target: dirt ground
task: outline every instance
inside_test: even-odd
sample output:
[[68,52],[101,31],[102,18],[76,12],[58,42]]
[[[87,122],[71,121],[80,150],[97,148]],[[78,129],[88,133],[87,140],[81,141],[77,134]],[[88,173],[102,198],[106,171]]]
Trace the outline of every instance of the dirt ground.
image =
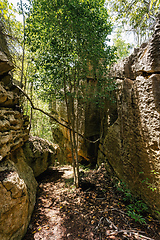
[[37,202],[26,234],[23,240],[85,240],[98,240],[115,239],[119,240],[123,239],[160,240],[160,223],[147,212],[144,217],[145,223],[141,224],[130,217],[127,214],[126,202],[124,202],[124,196],[122,192],[118,191],[109,175],[103,167],[101,167],[97,170],[91,170],[81,173],[82,179],[81,188],[77,189],[72,185],[73,181],[73,174],[71,166],[65,166],[63,167],[51,168],[37,178],[38,183]]

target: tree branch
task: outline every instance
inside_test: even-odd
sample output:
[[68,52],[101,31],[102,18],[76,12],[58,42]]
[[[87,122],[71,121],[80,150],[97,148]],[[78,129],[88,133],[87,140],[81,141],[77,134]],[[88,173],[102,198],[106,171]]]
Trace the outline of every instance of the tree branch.
[[43,110],[39,108],[35,107],[32,101],[28,95],[21,89],[23,88],[21,88],[15,84],[13,83],[11,84],[14,86],[19,90],[20,90],[21,93],[23,93],[23,95],[27,98],[31,105],[32,109],[39,111],[51,118],[56,122],[62,126],[68,128],[66,129],[70,129],[70,127],[62,123],[58,120],[52,115],[47,112],[46,112]]
[[[72,128],[71,129],[68,125],[64,124],[57,119],[51,114],[39,108],[35,107],[30,97],[23,91],[21,87],[18,86],[12,82],[12,85],[18,89],[22,94],[23,92],[23,95],[27,98],[31,105],[32,109],[39,111],[46,115],[52,119],[57,123],[66,128],[72,131],[73,131]],[[95,143],[94,144],[99,141],[100,141],[101,138],[99,138],[94,141],[92,141],[86,138],[81,134],[79,132],[75,131],[76,135],[77,134],[81,137],[87,141],[91,143]],[[65,123],[66,121],[62,119]]]
[[114,236],[119,234],[120,233],[121,233],[127,236],[127,237],[131,237],[132,239],[132,236],[136,237],[136,239],[143,240],[154,240],[153,238],[147,237],[143,235],[142,235],[140,231],[133,230],[127,229],[129,230],[119,230],[113,231],[115,230],[110,230],[110,233],[107,234],[107,236],[111,236],[115,235]]
[[[155,240],[152,238],[148,237],[144,235],[141,234],[145,232],[143,232],[132,229],[118,229],[116,225],[107,218],[103,217],[101,217],[97,226],[95,229],[95,230],[99,230],[98,229],[101,225],[102,224],[102,220],[107,221],[107,222],[109,225],[110,231],[108,228],[107,232],[107,236],[115,236],[121,233],[129,238],[136,237],[136,239],[143,240]],[[110,230],[114,228],[116,230]]]

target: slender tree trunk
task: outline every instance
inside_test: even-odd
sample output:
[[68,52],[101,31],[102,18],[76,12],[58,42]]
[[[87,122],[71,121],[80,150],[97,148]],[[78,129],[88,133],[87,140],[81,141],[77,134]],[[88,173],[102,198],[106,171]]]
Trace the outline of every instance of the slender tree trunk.
[[20,0],[21,7],[23,18],[23,40],[22,55],[22,63],[21,78],[21,88],[23,83],[24,68],[24,63],[25,49],[25,15],[23,9],[22,0]]
[[[68,124],[71,129],[72,123],[72,115],[71,117],[72,113],[72,99],[68,99],[67,96],[67,89],[65,77],[66,77],[65,74],[65,70],[64,68],[64,73],[62,74],[64,74],[63,78],[64,84],[64,88],[65,100],[67,111]],[[74,139],[73,128],[72,131],[70,130],[69,129],[70,133],[70,141],[72,156],[72,162],[74,177],[74,183],[76,187],[80,187],[79,186],[77,179],[76,163],[75,158],[75,148]]]
[[78,152],[76,139],[75,126],[75,119],[74,106],[74,102],[73,104],[74,98],[72,101],[72,125],[71,123],[72,130],[73,142],[74,146],[75,160],[75,173],[76,177],[75,178],[76,182],[75,183],[76,187],[79,187],[80,180],[79,177],[79,167],[78,156]]
[[[75,162],[75,167],[76,181],[75,183],[76,187],[79,187],[80,182],[79,169],[78,150],[78,142],[76,138],[76,131],[77,125],[78,123],[76,122],[77,118],[76,116],[78,116],[78,112],[76,113],[75,114],[76,106],[78,103],[78,102],[77,98],[73,97],[71,97],[71,102],[70,100],[71,106],[71,111],[72,115],[71,122],[72,128],[73,142],[74,146]],[[78,87],[77,89],[76,78],[76,74],[73,73],[72,76],[74,81],[73,86],[73,91],[77,97],[77,94],[78,96],[77,91]],[[77,70],[75,66],[75,71]],[[70,81],[70,86],[71,84],[71,79]],[[72,92],[71,88],[70,91],[71,92]],[[76,100],[76,105],[75,103]]]
[[76,167],[74,155],[73,141],[72,138],[72,131],[70,130],[69,129],[70,133],[70,141],[72,156],[72,162],[74,177],[74,185],[76,182]]
[[[26,73],[24,87],[24,91],[26,91],[27,85],[28,72],[29,66],[29,61],[27,64],[27,68]],[[23,79],[22,78],[22,80],[23,80]]]
[[[29,132],[30,132],[32,124],[33,116],[33,109],[31,105],[30,118]],[[30,93],[31,102],[33,99],[33,82],[31,82]]]
[[[77,130],[78,132],[79,124],[79,115],[78,108],[79,104],[78,95],[79,79],[79,73],[78,75],[77,82],[76,80],[76,76],[77,74],[76,73],[79,68],[77,70],[77,66],[75,66],[74,84],[74,91],[76,94],[77,98],[75,99],[76,103],[76,107],[75,105],[74,100],[73,98],[73,102],[72,110],[73,114],[73,122],[72,126],[74,130],[73,131],[73,137],[75,149],[75,153],[76,169],[77,179],[76,186],[80,187],[79,186],[80,182],[79,169],[79,165],[78,148],[78,142],[79,144],[78,134],[76,139],[76,132]],[[75,112],[76,109],[76,114]],[[75,130],[76,128],[76,131]]]

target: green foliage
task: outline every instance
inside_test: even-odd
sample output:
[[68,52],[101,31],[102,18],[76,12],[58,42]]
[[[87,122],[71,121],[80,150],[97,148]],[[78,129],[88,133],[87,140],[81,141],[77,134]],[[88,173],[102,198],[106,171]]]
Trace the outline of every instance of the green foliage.
[[141,223],[142,224],[146,224],[145,218],[142,216],[145,215],[147,212],[148,214],[148,208],[146,204],[140,199],[139,198],[134,196],[128,188],[127,188],[125,183],[123,182],[118,182],[116,185],[117,190],[122,193],[123,199],[125,203],[127,210],[127,214],[137,222]]
[[[34,136],[37,136],[41,138],[45,139],[49,141],[53,141],[52,133],[51,128],[50,118],[38,111],[34,111],[33,114],[32,123],[31,127],[32,126],[30,134]],[[39,100],[37,104],[41,106],[41,108],[49,110],[48,109],[48,104],[46,104],[41,100]]]
[[[31,129],[30,134],[34,136],[38,136],[38,137],[51,141],[53,140],[51,128],[50,118],[42,113],[38,111],[33,110],[31,124]],[[49,112],[48,105],[48,103],[38,98],[38,97],[35,91],[33,89],[33,92],[31,96],[32,98],[32,100],[35,106],[39,108],[42,108],[44,111]],[[23,106],[24,114],[29,115],[27,116],[31,117],[31,107],[29,103],[27,102],[23,102]],[[28,95],[30,95],[30,92],[28,92]]]
[[[151,170],[151,175],[153,175],[153,180],[152,181],[148,178],[143,179],[141,182],[146,184],[150,190],[154,191],[153,192],[157,190],[159,183],[159,178],[158,180],[160,173],[155,170]],[[144,174],[144,172],[140,172],[139,174]]]
[[20,23],[16,20],[16,18],[17,10],[14,8],[12,2],[10,5],[8,1],[9,0],[0,0],[0,17],[1,23],[4,27],[6,32],[7,32],[7,34],[14,36],[15,34],[20,36],[20,34],[18,34],[18,32],[20,29],[18,28]]
[[128,216],[130,216],[133,220],[134,218],[135,222],[139,222],[141,224],[146,224],[145,218],[143,218],[141,214],[138,214],[134,212],[134,208],[131,207],[131,209],[128,209]]
[[[38,1],[32,1],[32,8],[30,16],[28,19],[27,40],[30,51],[33,52],[33,60],[37,70],[33,77],[34,84],[37,90],[40,90],[41,96],[43,88],[43,96],[50,100],[55,97],[58,99],[64,99],[64,77],[66,82],[70,86],[67,90],[67,96],[82,98],[82,85],[80,80],[84,79],[88,74],[97,75],[99,81],[106,70],[107,65],[112,63],[114,59],[114,49],[107,45],[107,36],[111,31],[111,25],[108,20],[108,15],[106,9],[103,7],[104,1],[71,0],[66,2],[62,0],[53,2],[44,0]],[[90,74],[88,68],[89,64],[93,67]],[[103,65],[98,62],[103,58]],[[99,69],[97,74],[96,69]],[[99,82],[99,89],[101,84]]]
[[[4,33],[7,40],[7,42],[10,48],[11,54],[14,56],[16,53],[16,48],[14,47],[19,47],[18,45],[19,43],[22,39],[22,26],[21,22],[17,21],[16,18],[17,11],[14,7],[13,4],[9,4],[8,0],[0,0],[0,24],[2,28]],[[17,46],[12,46],[15,45]],[[14,40],[14,44],[13,42]]]
[[133,31],[137,38],[137,44],[140,45],[152,32],[156,17],[160,10],[160,1],[158,0],[153,0],[149,1],[143,0],[139,0],[133,1],[135,0],[120,0],[116,1],[110,0],[108,1],[111,11],[112,19],[114,16],[116,23],[121,24],[127,28],[127,30]]
[[119,59],[123,58],[129,55],[130,54],[130,50],[133,48],[133,44],[126,43],[122,38],[121,36],[122,34],[122,30],[123,29],[119,28],[113,39],[114,46],[117,48],[117,55]]

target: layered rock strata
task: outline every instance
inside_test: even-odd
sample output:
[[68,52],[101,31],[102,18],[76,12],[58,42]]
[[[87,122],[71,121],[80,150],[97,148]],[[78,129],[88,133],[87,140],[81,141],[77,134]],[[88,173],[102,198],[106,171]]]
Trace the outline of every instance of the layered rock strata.
[[14,89],[12,85],[11,78],[9,71],[13,69],[13,65],[12,64],[4,53],[0,52],[0,161],[12,151],[13,151],[17,148],[23,145],[23,142],[27,140],[28,136],[28,131],[27,127],[28,123],[28,118],[21,113],[21,110],[18,105],[19,105],[19,98],[18,94],[14,91]]

